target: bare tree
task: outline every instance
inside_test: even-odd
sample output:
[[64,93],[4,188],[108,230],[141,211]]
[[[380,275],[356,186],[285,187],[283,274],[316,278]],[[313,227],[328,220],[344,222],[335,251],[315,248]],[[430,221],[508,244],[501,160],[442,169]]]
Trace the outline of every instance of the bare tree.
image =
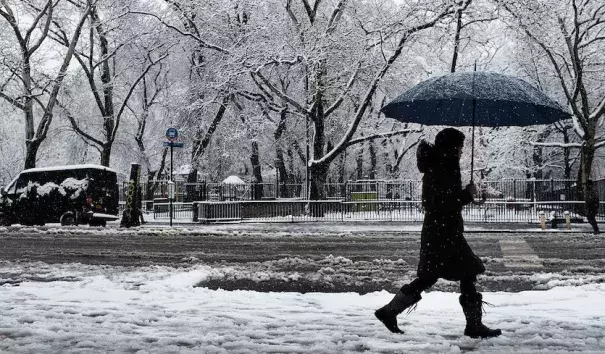
[[[220,12],[225,6],[219,1],[209,1],[201,3],[194,3],[178,0],[164,0],[173,12],[157,14],[153,12],[133,9],[130,13],[157,21],[183,41],[185,46],[184,51],[188,53],[189,66],[188,91],[188,101],[181,111],[184,117],[180,122],[192,131],[190,160],[192,168],[188,178],[188,182],[195,182],[197,178],[197,173],[204,155],[207,151],[214,135],[226,114],[228,105],[231,101],[230,82],[235,77],[229,77],[230,72],[223,76],[223,72],[228,71],[229,59],[231,55],[231,46],[238,42],[237,38],[232,38],[232,34],[237,35],[247,20],[247,12],[238,10],[237,6],[233,9],[235,16],[226,19],[218,16],[219,20],[204,21],[208,15],[215,17],[214,12]],[[206,120],[209,115],[213,118]],[[238,28],[233,29],[230,24]]]
[[[404,19],[384,28],[366,29],[361,21],[357,22],[359,26],[368,36],[366,50],[373,50],[378,47],[381,52],[383,61],[374,72],[373,77],[364,83],[365,91],[353,99],[353,105],[343,105],[344,100],[351,95],[353,85],[360,83],[359,77],[364,59],[359,59],[358,64],[346,69],[333,64],[332,60],[342,61],[342,53],[333,57],[327,56],[325,48],[317,43],[319,37],[332,44],[338,41],[350,41],[336,36],[341,35],[339,28],[343,21],[343,17],[349,3],[345,0],[338,1],[331,11],[321,10],[321,1],[317,1],[312,5],[306,0],[301,0],[304,10],[302,14],[293,7],[293,0],[286,2],[286,10],[299,36],[301,47],[309,51],[318,48],[321,52],[311,61],[301,54],[291,58],[273,57],[251,70],[252,76],[263,94],[274,97],[291,106],[295,112],[311,122],[314,129],[312,148],[312,159],[308,162],[311,176],[310,191],[310,198],[317,200],[324,198],[324,188],[330,164],[350,145],[398,134],[407,134],[409,130],[385,133],[353,139],[360,122],[365,115],[382,79],[401,54],[407,41],[416,34],[435,25],[458,10],[466,8],[470,1],[440,4],[430,10],[424,9],[413,9],[406,20],[415,24],[406,24]],[[302,99],[298,99],[282,91],[271,80],[271,72],[276,66],[292,67],[300,63],[304,77],[306,95]],[[327,149],[326,128],[327,118],[339,111],[350,112],[352,119],[343,135],[331,149]],[[348,79],[342,81],[339,92],[331,88],[337,84],[328,71],[336,68],[345,72],[338,74],[342,78],[348,71]],[[385,53],[386,39],[397,42],[389,55]],[[420,12],[431,14],[430,18],[421,18]],[[319,15],[327,15],[327,18],[320,19]],[[349,28],[343,32],[350,33]],[[267,99],[273,102],[277,99]]]
[[[63,32],[66,50],[61,59],[61,65],[55,77],[47,82],[43,78],[36,78],[36,73],[32,67],[34,56],[48,37],[56,6],[58,6],[59,1],[48,0],[41,9],[32,1],[22,1],[20,5],[24,7],[31,15],[34,21],[21,21],[16,16],[16,5],[10,5],[8,0],[0,0],[0,17],[7,21],[14,34],[20,54],[20,59],[17,67],[10,64],[5,66],[11,73],[9,80],[14,80],[19,87],[19,94],[13,95],[8,92],[10,82],[0,83],[0,97],[22,111],[24,115],[25,125],[25,142],[26,148],[24,168],[35,168],[37,154],[41,144],[46,138],[53,118],[53,114],[63,81],[79,40],[82,29],[96,2],[96,1],[87,0],[73,10],[80,10],[76,26],[71,33]],[[40,111],[41,116],[36,125],[36,106]],[[30,24],[26,28],[22,28],[24,23]]]
[[[107,29],[97,6],[92,6],[88,17],[89,29],[87,52],[82,50],[76,51],[74,55],[86,76],[89,87],[102,120],[102,137],[96,137],[94,132],[87,131],[82,122],[76,119],[74,113],[66,113],[73,130],[96,147],[100,153],[100,164],[109,167],[113,144],[114,144],[126,106],[138,85],[152,68],[168,56],[168,47],[161,43],[139,47],[144,53],[138,64],[139,69],[133,69],[134,65],[129,64],[130,58],[124,58],[124,62],[130,67],[132,72],[138,72],[132,81],[125,83],[126,92],[121,101],[115,93],[116,68],[118,68],[117,58],[121,50],[125,50],[128,38],[116,38],[117,36]],[[64,25],[54,21],[56,29],[51,29],[53,39],[63,45],[68,45]],[[117,17],[126,16],[121,14]],[[124,27],[126,22],[121,23]]]
[[605,146],[605,136],[598,134],[598,129],[602,124],[605,114],[605,92],[600,88],[603,78],[602,69],[605,47],[605,4],[588,0],[571,0],[551,3],[528,1],[520,1],[513,4],[500,1],[501,6],[515,19],[514,25],[521,29],[528,39],[542,50],[552,67],[573,117],[575,133],[581,138],[582,144],[551,144],[551,146],[572,147],[580,147],[581,155],[578,181],[583,187],[583,195],[587,194],[586,181],[591,178],[596,149]]
[[154,107],[161,103],[160,101],[161,95],[170,89],[167,66],[161,63],[156,68],[155,72],[148,72],[143,78],[137,92],[138,104],[128,103],[127,107],[134,117],[136,121],[136,131],[134,135],[134,139],[139,150],[139,154],[147,173],[147,181],[145,195],[146,200],[153,199],[155,191],[158,186],[158,180],[165,168],[168,149],[167,147],[162,148],[158,165],[151,159],[155,154],[148,149],[148,131],[149,126],[153,121]]

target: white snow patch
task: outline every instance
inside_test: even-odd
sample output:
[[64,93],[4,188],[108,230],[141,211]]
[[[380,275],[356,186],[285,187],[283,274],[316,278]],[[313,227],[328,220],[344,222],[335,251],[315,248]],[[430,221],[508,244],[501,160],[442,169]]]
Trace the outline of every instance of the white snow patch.
[[484,299],[494,305],[484,317],[485,324],[502,328],[504,334],[496,339],[474,340],[463,336],[464,322],[456,293],[432,292],[425,294],[416,311],[409,315],[400,315],[399,324],[407,332],[401,336],[389,332],[373,317],[373,311],[391,300],[392,294],[383,291],[364,295],[353,293],[262,293],[250,291],[226,291],[195,287],[194,285],[212,274],[214,270],[206,266],[179,268],[160,267],[132,268],[72,264],[62,265],[36,264],[35,268],[19,264],[5,263],[0,268],[0,273],[41,272],[48,278],[62,278],[67,280],[45,281],[30,281],[0,287],[0,352],[20,353],[65,352],[155,352],[226,353],[273,352],[328,353],[364,351],[374,353],[457,353],[473,350],[479,352],[541,352],[556,353],[605,351],[605,284],[593,284],[577,287],[560,287],[546,291],[532,291],[517,293],[484,293]]

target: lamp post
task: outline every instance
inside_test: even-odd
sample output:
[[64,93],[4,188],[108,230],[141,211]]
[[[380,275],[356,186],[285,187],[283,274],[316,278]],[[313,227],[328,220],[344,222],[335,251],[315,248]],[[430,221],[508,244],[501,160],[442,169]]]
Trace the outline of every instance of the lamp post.
[[165,134],[167,141],[165,141],[163,145],[170,148],[170,175],[168,184],[169,200],[169,211],[170,225],[172,228],[173,214],[173,201],[175,194],[175,185],[173,179],[173,148],[182,148],[185,144],[181,142],[175,142],[178,138],[179,134],[177,129],[172,127],[167,129]]

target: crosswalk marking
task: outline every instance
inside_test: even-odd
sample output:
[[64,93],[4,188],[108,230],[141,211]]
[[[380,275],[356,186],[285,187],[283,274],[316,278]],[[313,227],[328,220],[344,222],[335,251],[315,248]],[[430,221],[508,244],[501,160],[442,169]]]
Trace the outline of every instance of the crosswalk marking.
[[499,244],[503,257],[505,266],[509,268],[544,268],[541,260],[529,244],[524,240],[500,240]]

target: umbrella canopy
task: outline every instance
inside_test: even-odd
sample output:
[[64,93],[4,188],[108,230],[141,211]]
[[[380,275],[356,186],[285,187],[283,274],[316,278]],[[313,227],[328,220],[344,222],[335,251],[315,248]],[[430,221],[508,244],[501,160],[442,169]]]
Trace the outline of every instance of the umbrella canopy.
[[[563,110],[560,106],[539,90],[521,79],[501,74],[488,72],[456,72],[424,81],[406,91],[381,109],[386,116],[404,122],[429,125],[466,126],[485,126],[489,127],[508,126],[520,126],[550,124],[557,121],[571,118],[570,114]],[[475,101],[475,109],[473,113],[473,101]]]

